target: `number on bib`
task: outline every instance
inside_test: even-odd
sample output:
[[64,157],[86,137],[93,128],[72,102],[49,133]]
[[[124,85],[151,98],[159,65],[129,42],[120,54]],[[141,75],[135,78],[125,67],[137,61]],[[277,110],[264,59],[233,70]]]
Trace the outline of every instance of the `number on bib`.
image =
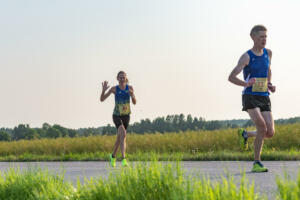
[[252,92],[267,92],[268,90],[267,78],[256,78],[256,82],[253,84],[252,88]]

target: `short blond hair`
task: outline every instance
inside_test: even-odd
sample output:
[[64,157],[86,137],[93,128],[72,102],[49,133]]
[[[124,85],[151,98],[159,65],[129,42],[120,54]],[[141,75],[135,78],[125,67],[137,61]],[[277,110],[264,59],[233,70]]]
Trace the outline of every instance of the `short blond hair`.
[[265,26],[261,25],[256,25],[251,29],[250,36],[256,35],[259,31],[267,31],[267,28]]

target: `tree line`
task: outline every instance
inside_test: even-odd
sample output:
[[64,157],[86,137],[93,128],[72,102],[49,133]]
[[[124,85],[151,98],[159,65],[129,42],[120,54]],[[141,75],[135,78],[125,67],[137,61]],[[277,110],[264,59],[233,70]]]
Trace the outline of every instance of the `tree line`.
[[[206,121],[204,118],[200,117],[199,118],[188,115],[178,114],[180,115],[168,115],[165,117],[158,117],[151,121],[150,119],[143,119],[130,125],[127,131],[129,133],[134,133],[138,134],[151,133],[182,132],[190,130],[192,131],[199,130],[213,130],[230,128],[245,127],[254,126],[251,120],[242,119],[234,120],[212,120]],[[27,124],[21,124],[17,126],[12,129],[6,128],[0,128],[0,141],[6,141],[27,140],[45,138],[74,137],[79,137],[95,135],[108,135],[116,133],[116,129],[114,125],[108,125],[96,128],[88,128],[72,129],[66,128],[56,124],[52,126],[48,123],[44,123],[41,128],[32,128]],[[300,123],[300,117],[294,117],[296,118],[282,119],[275,120],[275,124],[285,124]]]
[[[182,132],[190,130],[192,131],[203,130],[213,130],[242,127],[243,128],[249,127],[254,125],[252,121],[247,119],[221,120],[212,120],[206,121],[204,118],[200,117],[199,118],[188,115],[186,117],[182,114],[178,115],[168,115],[165,117],[157,117],[152,121],[149,119],[143,119],[139,122],[135,122],[129,126],[127,132],[130,133],[144,134],[145,133],[152,133],[159,132],[157,133],[176,132]],[[275,120],[275,124],[287,124],[300,123],[300,117],[296,117],[292,118],[286,119],[281,119]],[[116,132],[115,126],[109,125],[103,127],[102,134],[115,134]]]

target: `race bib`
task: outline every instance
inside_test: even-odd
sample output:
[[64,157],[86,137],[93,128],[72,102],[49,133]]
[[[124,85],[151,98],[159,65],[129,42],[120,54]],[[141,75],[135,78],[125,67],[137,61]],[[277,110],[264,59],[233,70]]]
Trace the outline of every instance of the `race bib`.
[[119,104],[118,107],[119,105],[119,109],[120,115],[129,115],[130,113],[130,105],[128,104]]
[[267,78],[256,78],[256,82],[252,85],[252,92],[267,92],[268,90],[268,83]]

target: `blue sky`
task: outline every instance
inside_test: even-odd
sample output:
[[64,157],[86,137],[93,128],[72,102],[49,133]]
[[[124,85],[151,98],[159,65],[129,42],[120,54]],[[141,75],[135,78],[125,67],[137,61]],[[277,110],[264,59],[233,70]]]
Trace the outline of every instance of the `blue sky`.
[[273,51],[272,69],[273,73],[273,82],[277,87],[277,92],[271,96],[274,119],[300,116],[300,97],[297,82],[300,71],[298,53],[300,29],[294,23],[300,16],[298,9],[300,5],[296,0],[281,1],[277,0],[242,0],[181,1],[177,0],[153,1],[130,0],[98,1],[37,1],[29,0],[27,1],[1,1],[0,12],[0,23],[1,27],[0,38],[0,70],[1,74],[0,85],[1,96],[0,111],[0,127],[13,127],[21,123],[27,123],[34,127],[41,126],[43,122],[56,123],[70,128],[87,127],[98,127],[112,122],[111,116],[115,100],[111,97],[104,103],[99,102],[102,81],[106,80],[112,85],[118,84],[115,77],[119,70],[125,70],[135,90],[138,102],[132,109],[132,122],[143,119],[182,113],[204,118],[209,120],[220,119],[248,118],[247,113],[241,111],[241,94],[242,88],[231,84],[226,80],[242,54],[253,46],[249,35],[250,29],[256,24],[264,24],[268,29],[267,47]]

